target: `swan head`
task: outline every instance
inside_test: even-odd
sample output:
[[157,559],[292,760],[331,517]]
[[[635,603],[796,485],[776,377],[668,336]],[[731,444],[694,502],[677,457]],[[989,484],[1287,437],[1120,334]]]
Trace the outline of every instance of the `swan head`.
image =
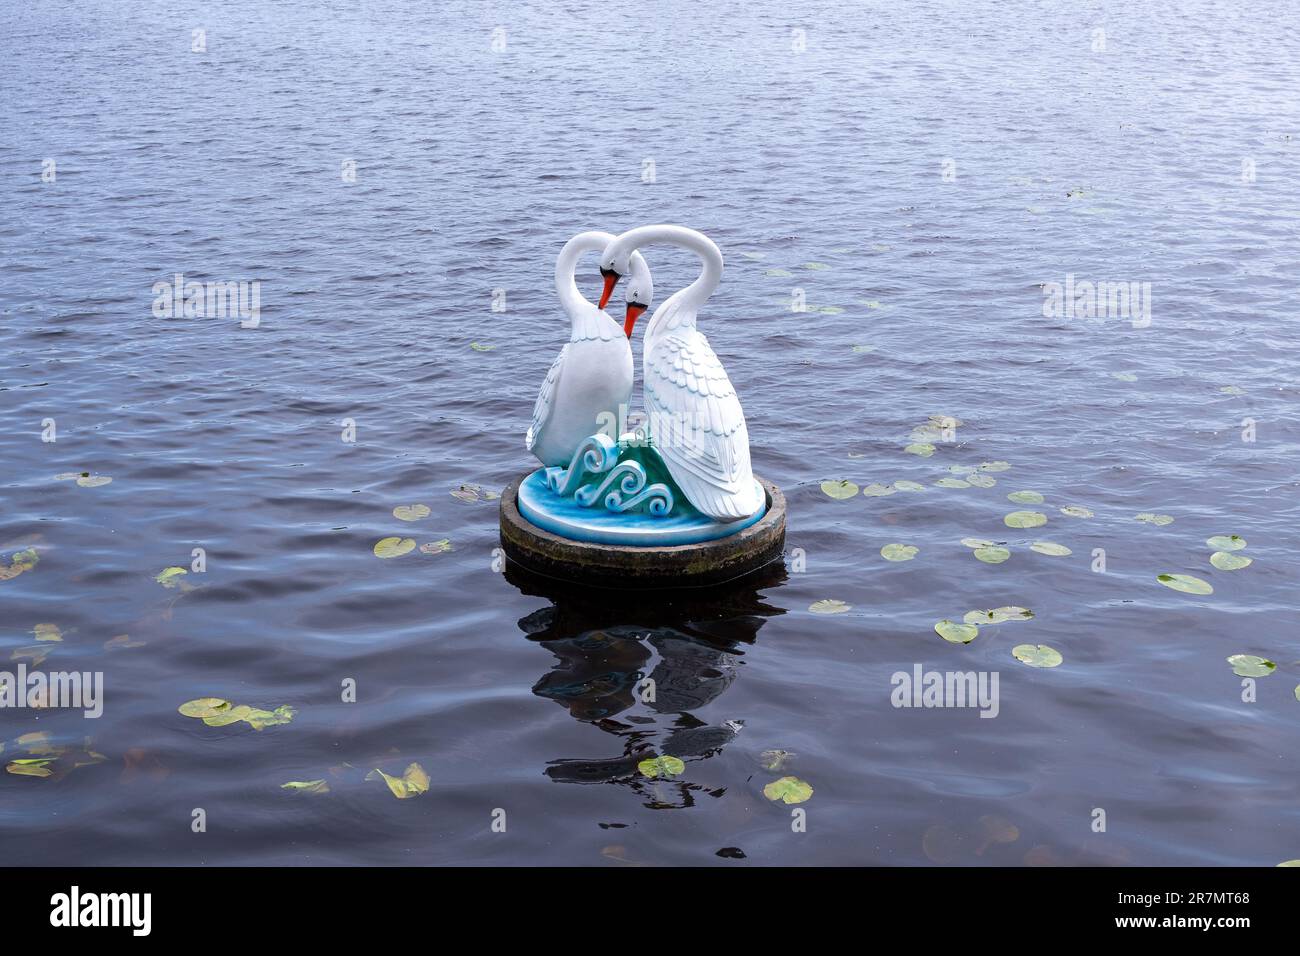
[[626,312],[624,322],[624,332],[631,339],[636,321],[653,303],[654,290],[652,278],[648,264],[640,252],[633,250],[622,261],[623,270],[619,271],[602,261],[600,272],[604,279],[604,287],[599,305],[602,310],[608,302],[619,280],[625,275],[630,276],[625,291]]

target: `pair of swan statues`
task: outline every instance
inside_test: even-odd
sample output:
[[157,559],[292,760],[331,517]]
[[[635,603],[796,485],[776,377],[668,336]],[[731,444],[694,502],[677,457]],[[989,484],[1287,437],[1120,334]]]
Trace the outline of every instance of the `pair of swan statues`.
[[[653,450],[651,470],[666,469],[667,481],[659,486],[672,509],[672,485],[706,520],[730,526],[754,517],[765,505],[764,491],[752,474],[747,426],[741,404],[722,364],[697,326],[698,314],[720,282],[724,260],[717,246],[701,232],[675,225],[649,225],[616,235],[598,231],[581,232],[567,242],[556,259],[556,291],[570,322],[570,337],[549,369],[538,396],[526,437],[527,449],[542,462],[552,490],[571,494],[585,472],[612,474],[615,463],[629,452],[629,435],[599,436],[603,422],[625,421],[635,383],[632,338],[636,322],[654,303],[652,274],[640,249],[651,244],[671,244],[695,253],[702,263],[699,277],[655,308],[645,329],[643,344],[643,390],[647,427],[637,442]],[[581,295],[574,276],[581,258],[589,252],[597,252],[604,285],[598,305]],[[622,327],[604,310],[619,282],[625,279],[625,318]],[[600,485],[576,492],[579,501],[589,505],[611,482]],[[637,491],[645,485],[645,467],[634,463],[622,467],[639,469]],[[624,510],[616,491],[607,505],[611,510]]]

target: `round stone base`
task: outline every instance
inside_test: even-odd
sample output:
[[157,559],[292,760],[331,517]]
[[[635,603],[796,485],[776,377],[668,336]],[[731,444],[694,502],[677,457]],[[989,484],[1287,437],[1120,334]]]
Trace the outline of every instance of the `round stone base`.
[[501,494],[500,521],[501,542],[507,557],[528,570],[553,578],[612,588],[670,588],[715,584],[740,578],[780,558],[784,546],[786,507],[784,496],[776,486],[755,475],[766,494],[766,513],[757,521],[728,536],[690,544],[663,546],[635,546],[582,542],[565,538],[539,527],[520,514],[518,507],[519,484],[529,476],[523,475],[511,482]]

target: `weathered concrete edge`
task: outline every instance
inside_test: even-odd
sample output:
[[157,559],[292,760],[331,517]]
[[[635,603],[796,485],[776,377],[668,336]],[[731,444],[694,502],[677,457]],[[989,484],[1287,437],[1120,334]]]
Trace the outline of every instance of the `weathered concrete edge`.
[[786,508],[785,497],[777,486],[756,475],[767,496],[767,513],[758,522],[727,538],[692,544],[656,547],[636,547],[571,541],[538,527],[519,513],[517,506],[518,486],[527,473],[510,482],[500,498],[500,538],[507,557],[528,569],[551,577],[609,587],[673,587],[713,585],[741,577],[780,558],[784,547]]

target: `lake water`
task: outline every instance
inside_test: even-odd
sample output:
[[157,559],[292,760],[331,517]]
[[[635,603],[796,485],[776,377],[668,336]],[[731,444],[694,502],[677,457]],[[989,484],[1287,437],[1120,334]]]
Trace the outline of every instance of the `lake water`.
[[[0,562],[34,548],[38,563],[0,582],[2,666],[104,672],[103,717],[56,709],[0,711],[3,760],[54,758],[48,777],[0,773],[0,863],[137,864],[1248,864],[1300,857],[1300,639],[1296,638],[1300,353],[1293,320],[1300,224],[1300,52],[1295,5],[937,2],[660,4],[624,18],[582,3],[29,3],[1,12],[0,196]],[[572,233],[675,221],[708,233],[728,259],[722,286],[699,318],[745,404],[756,470],[789,496],[787,565],[748,583],[664,601],[567,588],[494,569],[498,489],[532,465],[522,445],[535,393],[568,330],[553,292],[553,257]],[[921,669],[999,674],[999,712],[893,707],[891,674]],[[260,318],[154,315],[155,282],[260,282]],[[1149,316],[1044,314],[1044,283],[1149,283]],[[209,726],[176,708],[204,696],[297,713],[287,724]],[[934,623],[1000,605],[1031,608],[1034,619],[982,627],[969,645],[942,640]],[[648,248],[661,299],[696,274],[689,253]],[[399,775],[413,761],[429,773],[429,792],[399,801],[370,770]],[[961,420],[927,458],[903,450],[931,414]],[[1249,568],[1212,568],[1208,537],[1243,536]],[[815,790],[797,808],[766,799],[763,787],[790,774]],[[820,485],[836,480],[924,489],[835,500]],[[1225,658],[1238,653],[1276,662],[1250,694]],[[371,548],[393,534],[444,546],[380,560]],[[1023,642],[1060,651],[1060,667],[1031,668],[1011,655]],[[683,759],[680,775],[651,781],[636,766],[657,753]],[[1213,585],[1209,596],[1162,587],[1157,574],[1190,574]],[[960,541],[1003,542],[1011,557],[988,565]],[[1045,526],[1014,530],[1002,518],[1016,509],[1043,513]],[[207,569],[156,581],[202,548]],[[991,461],[972,487],[935,485]],[[880,557],[890,542],[920,549],[905,563]],[[290,792],[280,784],[318,779],[329,793]],[[391,512],[416,503],[431,514],[408,524]],[[1032,541],[1063,544],[1070,556],[1035,553]],[[589,258],[580,279],[593,295],[600,281]],[[85,471],[109,484],[55,478]]]

